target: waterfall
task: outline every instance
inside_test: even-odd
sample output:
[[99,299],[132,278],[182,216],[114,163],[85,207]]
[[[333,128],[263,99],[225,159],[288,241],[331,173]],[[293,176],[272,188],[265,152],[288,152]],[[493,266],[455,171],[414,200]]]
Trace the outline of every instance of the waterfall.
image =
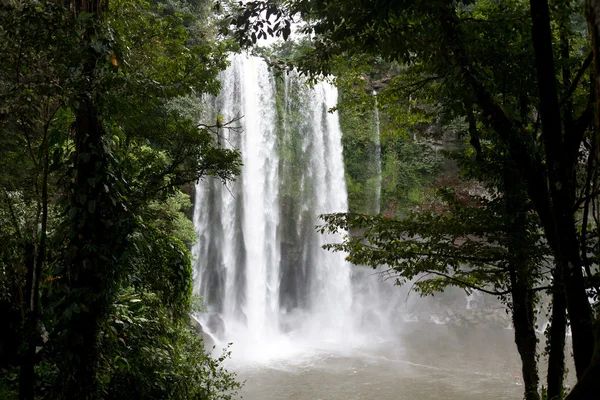
[[[275,147],[276,142],[275,87],[274,81],[266,65],[257,60],[238,57],[232,76],[226,76],[225,80],[236,79],[240,74],[242,82],[240,89],[244,120],[244,130],[241,136],[241,148],[243,159],[242,179],[243,183],[240,196],[244,197],[242,215],[242,229],[245,246],[246,298],[242,308],[247,321],[249,332],[256,338],[263,337],[277,328],[280,253],[277,241],[277,231],[279,219],[278,184],[278,157]],[[239,287],[232,287],[236,292]]]
[[226,186],[214,178],[205,178],[196,187],[194,221],[199,239],[193,250],[195,261],[195,292],[201,295],[208,312],[199,318],[210,333],[224,341],[244,342],[250,347],[270,347],[283,337],[318,337],[326,341],[346,336],[353,328],[351,309],[353,299],[350,267],[344,260],[344,254],[325,251],[320,247],[326,243],[340,241],[340,237],[320,235],[314,229],[320,214],[347,211],[347,198],[338,115],[327,111],[337,103],[337,90],[328,83],[319,83],[310,89],[299,76],[292,74],[277,78],[261,59],[241,55],[231,56],[231,66],[221,74],[222,90],[217,97],[206,100],[206,118],[213,121],[219,114],[226,121],[242,116],[237,130],[220,129],[219,140],[221,145],[241,150],[243,165],[240,178]]
[[381,164],[381,134],[380,123],[379,106],[377,98],[377,91],[373,90],[373,94],[375,101],[374,113],[375,125],[375,132],[374,136],[376,148],[375,151],[375,159],[377,175],[378,178],[376,187],[374,203],[373,208],[375,214],[379,214],[381,206],[380,204],[381,200],[382,173]]

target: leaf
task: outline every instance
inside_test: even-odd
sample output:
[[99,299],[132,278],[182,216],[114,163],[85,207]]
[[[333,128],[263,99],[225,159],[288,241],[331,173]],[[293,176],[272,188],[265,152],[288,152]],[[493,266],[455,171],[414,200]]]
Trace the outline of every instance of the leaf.
[[92,214],[95,212],[96,206],[96,200],[93,200],[93,199],[88,202],[88,211],[91,215]]
[[118,62],[115,54],[113,53],[115,52],[111,52],[109,56],[109,62],[116,68],[118,68]]

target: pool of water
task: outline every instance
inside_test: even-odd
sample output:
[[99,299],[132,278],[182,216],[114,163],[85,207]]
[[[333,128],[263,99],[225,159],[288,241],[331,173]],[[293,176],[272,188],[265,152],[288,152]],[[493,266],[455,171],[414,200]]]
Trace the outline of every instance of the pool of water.
[[[462,328],[445,325],[406,323],[394,337],[382,338],[375,337],[368,341],[341,346],[337,343],[306,345],[296,351],[254,362],[248,359],[236,360],[236,346],[232,346],[233,356],[230,367],[246,383],[240,394],[244,400],[263,400],[304,399],[317,400],[400,399],[415,400],[442,399],[449,400],[494,399],[517,400],[523,397],[520,375],[520,361],[514,343],[512,330],[487,330]],[[265,349],[275,353],[277,349]]]

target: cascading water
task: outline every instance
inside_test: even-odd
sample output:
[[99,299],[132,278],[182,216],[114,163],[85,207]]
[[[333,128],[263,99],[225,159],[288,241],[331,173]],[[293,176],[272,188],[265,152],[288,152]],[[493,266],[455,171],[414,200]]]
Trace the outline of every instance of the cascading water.
[[375,161],[377,169],[377,181],[375,198],[374,205],[374,214],[379,214],[381,206],[380,204],[381,200],[381,187],[382,183],[381,176],[381,132],[379,110],[379,106],[377,98],[377,91],[373,90],[373,94],[375,101],[374,113],[375,125],[375,134],[374,136],[376,148],[375,151]]
[[[208,313],[202,317],[206,330],[224,340],[244,343],[244,347],[261,348],[260,344],[271,346],[283,337],[306,338],[335,341],[353,330],[351,273],[343,254],[325,251],[320,247],[325,243],[339,241],[340,237],[319,235],[314,229],[320,214],[347,211],[347,201],[341,143],[341,134],[337,114],[327,111],[337,103],[337,90],[329,84],[319,83],[311,89],[296,75],[290,74],[277,81],[262,59],[233,55],[231,66],[221,75],[222,89],[220,95],[209,101],[207,119],[221,115],[225,122],[241,116],[239,131],[222,129],[221,145],[238,148],[242,153],[243,169],[238,180],[225,186],[215,179],[206,179],[197,185],[194,217],[199,239],[193,250],[196,258],[195,289],[204,299]],[[222,320],[224,327],[217,329],[213,320]]]

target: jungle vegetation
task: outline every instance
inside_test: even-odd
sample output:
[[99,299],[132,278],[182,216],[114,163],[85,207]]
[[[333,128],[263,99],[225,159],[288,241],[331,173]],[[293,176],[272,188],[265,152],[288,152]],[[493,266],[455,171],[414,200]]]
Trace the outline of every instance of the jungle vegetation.
[[209,175],[228,181],[239,171],[240,159],[238,152],[221,148],[215,141],[210,122],[200,126],[195,107],[203,93],[215,94],[219,91],[218,72],[226,68],[230,42],[218,39],[214,21],[220,11],[207,1],[76,0],[3,0],[0,4],[0,140],[0,346],[0,399],[92,399],[153,398],[168,399],[230,399],[241,386],[223,366],[227,353],[211,358],[201,339],[188,325],[188,313],[192,305],[192,272],[190,247],[195,238],[192,222],[184,216],[191,205],[185,186]]

